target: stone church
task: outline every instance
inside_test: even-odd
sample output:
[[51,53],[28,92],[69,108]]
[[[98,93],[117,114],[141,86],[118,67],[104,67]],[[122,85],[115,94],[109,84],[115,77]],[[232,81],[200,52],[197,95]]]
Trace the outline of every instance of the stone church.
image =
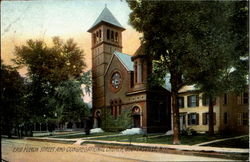
[[106,6],[94,23],[87,32],[91,32],[92,48],[92,68],[93,96],[92,98],[93,106],[94,128],[100,127],[104,129],[112,131],[122,130],[130,128],[141,128],[145,132],[165,132],[171,129],[171,99],[169,91],[162,87],[157,87],[149,88],[147,81],[152,71],[152,60],[147,57],[145,51],[140,46],[133,56],[123,53],[122,52],[122,33],[125,29],[117,20]]

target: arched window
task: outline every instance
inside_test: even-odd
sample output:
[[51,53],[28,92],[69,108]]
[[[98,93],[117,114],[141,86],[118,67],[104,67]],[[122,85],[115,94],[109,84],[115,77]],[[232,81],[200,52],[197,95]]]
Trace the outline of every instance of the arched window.
[[118,114],[121,115],[121,105],[119,105],[119,109]]
[[96,35],[97,44],[99,41],[99,32],[97,30]]
[[114,41],[114,33],[115,32],[111,31],[111,41]]
[[113,99],[115,100],[110,100],[111,115],[116,119],[117,119],[117,117],[121,115],[122,107],[121,108],[122,104],[121,106],[122,101],[119,99]]
[[114,108],[115,107],[111,106],[111,114],[113,117],[114,113]]
[[101,40],[102,36],[102,32],[103,31],[99,30],[99,37]]
[[96,34],[94,32],[92,36],[93,37],[94,45],[96,42]]
[[135,83],[137,83],[137,62],[135,62],[134,67],[134,75]]
[[134,106],[136,107],[133,107],[132,112],[133,122],[133,126],[134,128],[138,128],[141,127],[141,111],[139,107],[138,106]]
[[142,65],[140,61],[137,65],[138,65],[137,74],[138,79],[137,77],[138,84],[139,83],[143,82],[142,81],[142,74],[141,76],[142,72]]
[[143,70],[144,72],[143,68],[144,62],[143,60],[141,63],[141,82],[143,82],[144,81],[143,76]]
[[115,42],[118,42],[118,32],[115,32]]
[[107,29],[107,38],[109,41],[110,37],[110,31],[111,30]]

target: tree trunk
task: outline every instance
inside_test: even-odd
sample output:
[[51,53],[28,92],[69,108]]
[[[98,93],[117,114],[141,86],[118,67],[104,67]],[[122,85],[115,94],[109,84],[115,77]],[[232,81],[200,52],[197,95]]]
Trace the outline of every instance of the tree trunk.
[[208,122],[209,126],[209,130],[208,131],[209,135],[214,135],[214,115],[213,108],[214,106],[213,99],[211,96],[209,99],[209,124]]
[[179,114],[179,110],[177,104],[177,99],[178,91],[177,86],[178,82],[177,79],[177,75],[175,74],[171,74],[171,88],[172,86],[171,90],[172,104],[173,120],[173,144],[180,144],[180,129]]

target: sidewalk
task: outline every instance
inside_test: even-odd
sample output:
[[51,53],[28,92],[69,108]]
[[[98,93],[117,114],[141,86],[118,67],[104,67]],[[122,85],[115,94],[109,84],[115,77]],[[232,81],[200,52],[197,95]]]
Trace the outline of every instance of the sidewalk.
[[230,148],[214,147],[207,146],[189,145],[181,145],[161,144],[157,144],[141,143],[137,143],[131,142],[133,143],[127,142],[108,141],[100,140],[91,140],[79,138],[77,139],[71,139],[59,138],[61,139],[45,137],[43,138],[30,137],[25,139],[29,140],[46,141],[57,142],[55,141],[62,142],[74,142],[74,144],[79,145],[80,145],[86,142],[96,143],[103,144],[114,144],[123,146],[127,145],[139,147],[154,148],[161,148],[178,150],[187,151],[207,152],[229,153],[236,153],[234,154],[241,153],[239,154],[245,153],[249,153],[249,149]]

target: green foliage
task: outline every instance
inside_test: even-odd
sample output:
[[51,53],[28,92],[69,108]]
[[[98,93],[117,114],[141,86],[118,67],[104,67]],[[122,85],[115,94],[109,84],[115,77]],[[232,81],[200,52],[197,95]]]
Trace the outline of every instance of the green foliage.
[[19,47],[15,47],[15,53],[14,53],[16,57],[13,61],[20,67],[25,66],[28,68],[29,76],[32,80],[38,80],[44,83],[48,82],[51,84],[57,84],[63,80],[67,80],[71,78],[76,78],[82,76],[83,68],[87,67],[84,61],[84,56],[83,52],[71,38],[65,44],[59,37],[53,37],[53,43],[52,47],[47,46],[43,41],[39,40],[33,41],[35,40],[27,40],[27,44]]
[[35,122],[41,122],[47,119],[54,119],[56,116],[60,121],[64,121],[71,119],[79,120],[86,113],[86,106],[82,100],[82,95],[81,84],[87,84],[86,87],[90,87],[89,77],[90,77],[89,73],[83,73],[83,70],[86,66],[84,59],[84,53],[71,38],[64,43],[59,37],[54,37],[52,46],[48,46],[44,41],[38,40],[28,40],[26,44],[15,48],[15,57],[14,61],[18,67],[26,66],[28,70],[28,76],[30,81],[28,84],[28,94],[27,101],[28,107],[32,113],[32,120]]
[[[248,70],[248,59],[242,60],[241,58],[248,56],[248,32],[247,27],[248,9],[247,2],[232,2],[210,1],[206,2],[200,1],[190,1],[186,2],[180,1],[156,1],[152,2],[146,1],[127,1],[132,11],[130,15],[130,23],[138,32],[143,32],[144,36],[142,42],[148,52],[147,54],[153,57],[157,61],[157,65],[155,69],[155,73],[150,81],[157,84],[162,84],[162,79],[167,71],[172,75],[183,79],[177,82],[178,85],[172,85],[173,88],[177,87],[177,89],[186,84],[198,84],[199,81],[208,83],[205,80],[210,79],[215,82],[212,86],[218,85],[226,74],[228,84],[221,85],[215,88],[227,87],[231,87],[231,91],[237,83],[242,86],[246,79],[246,74]],[[231,66],[236,69],[236,73],[225,74]]]
[[108,111],[105,115],[104,113],[105,117],[102,122],[103,124],[103,129],[106,131],[110,131],[119,132],[121,131],[132,127],[132,121],[131,112],[128,110],[124,110],[120,113],[122,114],[116,118],[118,119],[115,119],[111,114],[110,116],[110,111]]
[[[196,84],[207,96],[214,97],[229,91],[237,91],[244,89],[246,86],[247,65],[246,60],[242,61],[239,57],[243,56],[247,56],[248,50],[246,50],[247,45],[238,52],[237,46],[243,42],[236,38],[238,34],[247,37],[247,28],[239,32],[232,28],[237,24],[231,20],[235,15],[235,7],[239,2],[208,2],[206,3],[200,3],[197,13],[197,21],[193,22],[194,28],[189,31],[192,33],[192,44],[189,46],[190,54],[184,57],[183,66],[185,67],[183,73],[185,78],[191,82]],[[245,22],[247,19],[247,15],[245,15]],[[231,69],[235,69],[234,73]]]
[[26,90],[24,80],[19,74],[16,69],[13,69],[12,67],[4,65],[1,60],[2,67],[1,68],[1,108],[0,112],[1,116],[1,131],[4,135],[6,133],[10,135],[11,130],[15,127],[19,125],[24,123],[29,115],[29,111],[26,109],[25,102],[25,94]]
[[88,110],[87,106],[83,101],[82,97],[83,93],[80,86],[81,86],[80,82],[73,80],[68,80],[70,81],[65,81],[61,83],[58,87],[55,88],[55,93],[53,97],[51,98],[47,98],[51,107],[55,107],[57,115],[60,119],[59,121],[61,122],[70,121],[68,120],[81,121],[84,117],[84,116],[88,115]]
[[92,83],[92,77],[90,69],[89,71],[88,71],[82,74],[84,75],[79,79],[80,83],[84,85],[85,94],[88,95],[92,94],[91,93]]
[[165,78],[167,74],[168,71],[166,66],[162,67],[163,61],[164,63],[163,57],[162,59],[156,60],[153,61],[153,72],[148,78],[149,87],[151,88],[157,86],[164,86],[165,82]]
[[[132,11],[130,15],[130,24],[138,31],[143,33],[142,43],[148,55],[152,57],[160,63],[155,70],[155,73],[150,81],[157,84],[161,84],[164,73],[169,72],[171,76],[170,80],[172,97],[172,105],[174,116],[173,124],[177,132],[173,132],[176,138],[179,133],[179,123],[178,119],[179,113],[176,102],[177,92],[183,86],[189,84],[195,84],[210,97],[213,98],[223,92],[234,89],[242,88],[246,79],[248,58],[244,61],[239,57],[248,56],[248,36],[247,25],[248,9],[247,2],[219,1],[190,1],[186,2],[180,1],[141,1],[127,1],[129,6]],[[234,66],[236,72],[228,74],[227,71]],[[237,86],[234,85],[241,84]]]

